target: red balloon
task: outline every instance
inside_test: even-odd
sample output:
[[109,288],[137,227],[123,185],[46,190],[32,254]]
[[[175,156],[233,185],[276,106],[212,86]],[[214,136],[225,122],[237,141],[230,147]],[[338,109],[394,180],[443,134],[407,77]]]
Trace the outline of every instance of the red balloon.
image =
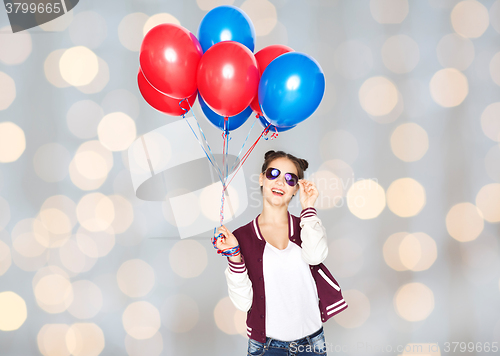
[[[274,59],[283,54],[294,51],[293,49],[287,46],[283,45],[271,45],[266,47],[265,47],[256,53],[255,56],[259,67],[260,77],[266,68]],[[255,96],[250,105],[253,110],[261,115],[262,115],[258,99],[258,87]]]
[[173,98],[177,98],[181,99],[190,97],[195,94],[197,89],[196,80],[196,74],[199,62],[203,54],[200,44],[194,35],[186,29],[178,25],[165,23],[156,26],[149,31],[144,38],[141,46],[140,55],[140,66],[144,75],[152,86],[161,92]]
[[247,108],[255,95],[258,88],[259,76],[259,72],[256,60],[252,52],[245,45],[232,41],[224,41],[215,44],[206,51],[199,64],[197,77],[198,89],[203,98],[213,111],[222,116],[234,116],[240,113]]
[[[196,100],[197,92],[187,99],[187,101],[183,101],[180,106],[179,104],[182,99],[172,98],[160,92],[151,85],[147,80],[140,68],[139,70],[137,79],[140,92],[146,101],[155,109],[168,115],[175,116],[179,116],[188,112]],[[181,106],[185,109],[184,111]]]

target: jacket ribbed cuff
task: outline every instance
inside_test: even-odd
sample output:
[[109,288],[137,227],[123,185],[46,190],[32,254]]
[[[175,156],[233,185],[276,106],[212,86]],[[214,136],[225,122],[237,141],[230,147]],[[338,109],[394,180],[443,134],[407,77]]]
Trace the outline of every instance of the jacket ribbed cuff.
[[317,214],[317,212],[315,208],[311,207],[304,209],[301,211],[300,218],[302,219],[310,217],[318,215]]
[[227,257],[229,268],[231,272],[236,273],[243,273],[247,271],[245,264],[242,260],[242,262],[234,262],[229,259],[229,257]]

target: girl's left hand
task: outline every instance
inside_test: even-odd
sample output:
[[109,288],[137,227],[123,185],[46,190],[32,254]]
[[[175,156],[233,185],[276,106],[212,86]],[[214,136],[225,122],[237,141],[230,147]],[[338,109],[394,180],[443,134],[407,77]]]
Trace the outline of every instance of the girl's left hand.
[[298,182],[300,190],[300,200],[302,207],[302,209],[307,209],[305,208],[313,207],[316,200],[319,195],[319,193],[314,183],[310,181],[304,180],[306,179],[302,179],[298,181]]

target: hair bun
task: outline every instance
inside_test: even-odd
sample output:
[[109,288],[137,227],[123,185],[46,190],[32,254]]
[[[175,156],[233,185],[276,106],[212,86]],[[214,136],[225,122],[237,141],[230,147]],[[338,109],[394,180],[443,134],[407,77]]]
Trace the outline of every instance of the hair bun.
[[307,161],[304,159],[299,159],[299,162],[301,167],[303,171],[306,171],[309,165]]
[[275,151],[274,150],[270,150],[266,152],[264,158],[266,160],[270,158],[271,156],[275,154]]

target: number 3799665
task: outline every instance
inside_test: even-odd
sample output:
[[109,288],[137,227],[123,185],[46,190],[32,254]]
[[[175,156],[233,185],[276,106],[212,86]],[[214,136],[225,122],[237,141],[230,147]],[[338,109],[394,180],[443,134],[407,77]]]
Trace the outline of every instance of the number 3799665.
[[498,352],[499,348],[498,346],[498,342],[467,342],[469,343],[463,342],[444,342],[443,352],[490,352],[494,353]]
[[12,3],[10,2],[6,2],[5,5],[7,13],[48,13],[59,13],[62,11],[61,2],[59,1],[31,1],[27,2],[16,2]]

